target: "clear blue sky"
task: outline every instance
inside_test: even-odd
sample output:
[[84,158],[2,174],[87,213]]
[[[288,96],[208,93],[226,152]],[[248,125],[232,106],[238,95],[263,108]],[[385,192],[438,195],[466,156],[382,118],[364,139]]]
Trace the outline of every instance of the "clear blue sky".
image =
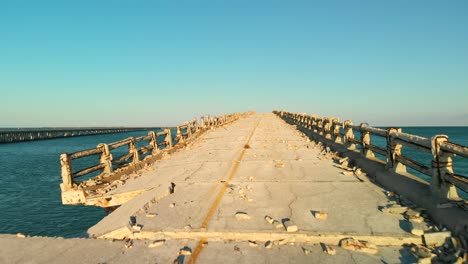
[[171,125],[208,113],[215,114],[251,110],[266,112],[277,109],[311,113],[379,125],[468,125],[468,0],[435,1],[381,0],[359,1],[171,1],[91,1],[1,0],[0,5],[0,127],[45,126],[148,126]]

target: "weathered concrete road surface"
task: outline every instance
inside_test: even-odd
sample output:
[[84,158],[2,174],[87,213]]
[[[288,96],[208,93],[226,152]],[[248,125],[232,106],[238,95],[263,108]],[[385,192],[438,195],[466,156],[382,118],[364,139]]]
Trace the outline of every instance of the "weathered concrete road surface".
[[[133,248],[125,248],[125,242],[99,239],[65,239],[37,238],[15,239],[0,237],[0,261],[11,263],[76,263],[80,262],[111,263],[168,263],[178,259],[180,263],[394,263],[418,261],[401,245],[405,243],[421,243],[421,237],[413,235],[405,228],[403,215],[382,213],[378,208],[389,203],[384,191],[364,178],[343,175],[330,159],[322,160],[318,158],[319,153],[301,133],[272,114],[256,114],[223,127],[206,133],[179,151],[140,172],[140,176],[117,188],[107,195],[138,191],[144,191],[141,195],[126,203],[88,230],[90,237],[113,239],[133,239]],[[338,246],[340,240],[348,237],[369,241],[378,246],[378,253],[370,254],[345,250]],[[327,243],[337,252],[332,257],[323,251],[320,243]],[[155,240],[165,240],[160,246],[153,248],[147,246]],[[318,219],[316,212],[326,212],[327,219]],[[265,220],[266,215],[277,221],[272,224]],[[185,247],[185,251],[179,256],[179,250]],[[264,247],[270,240],[272,247]],[[22,248],[20,253],[13,250]]]

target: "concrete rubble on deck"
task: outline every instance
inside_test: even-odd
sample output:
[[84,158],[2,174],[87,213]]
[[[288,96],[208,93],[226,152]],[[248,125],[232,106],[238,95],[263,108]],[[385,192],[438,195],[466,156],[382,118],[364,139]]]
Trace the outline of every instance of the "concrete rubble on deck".
[[[141,176],[125,183],[106,195],[115,195],[139,191],[143,193],[124,204],[87,231],[89,236],[97,239],[12,238],[0,235],[0,262],[25,262],[31,259],[38,263],[76,263],[80,262],[111,263],[196,263],[314,263],[402,263],[418,262],[418,257],[402,244],[422,244],[421,236],[413,235],[403,213],[383,213],[391,201],[385,191],[363,177],[342,174],[343,170],[321,154],[319,149],[298,131],[272,114],[256,114],[226,126],[206,133],[179,151],[140,172]],[[355,238],[347,241],[347,249],[339,247],[341,241],[348,238]],[[365,240],[368,246],[365,251],[358,240]],[[20,254],[12,252],[19,248],[26,249]],[[353,241],[360,244],[354,247]]]

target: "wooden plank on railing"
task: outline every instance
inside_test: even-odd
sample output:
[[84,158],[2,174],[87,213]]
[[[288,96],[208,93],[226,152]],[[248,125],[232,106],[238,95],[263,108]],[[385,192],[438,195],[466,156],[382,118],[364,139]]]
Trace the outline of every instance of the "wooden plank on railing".
[[69,159],[71,160],[76,159],[87,156],[102,154],[102,150],[97,148],[93,149],[90,149],[76,152],[69,154]]
[[397,156],[396,155],[395,160],[409,167],[426,175],[431,176],[432,176],[432,170],[427,166],[409,158],[404,156]]
[[367,126],[358,126],[362,131],[366,131],[372,134],[386,138],[387,134],[387,130],[373,127]]
[[133,157],[134,153],[129,153],[124,155],[123,155],[117,158],[112,161],[113,165],[115,162],[115,164],[120,163],[129,159]]
[[115,149],[126,145],[130,144],[131,140],[131,139],[128,138],[117,142],[116,142],[109,144],[108,143],[109,150]]
[[139,154],[144,154],[152,150],[153,148],[152,146],[149,145],[141,147],[138,151]]
[[432,153],[430,146],[429,148],[424,145],[421,145],[414,142],[410,142],[403,140],[402,140],[398,138],[394,138],[393,141],[394,142],[397,144],[399,144],[410,147],[419,151],[420,151],[428,153]]
[[104,168],[105,168],[105,164],[97,164],[97,165],[87,168],[84,169],[72,174],[72,177],[75,178],[88,174],[95,171],[100,170]]
[[401,141],[401,142],[414,144],[414,145],[423,147],[427,149],[431,149],[431,141],[430,139],[414,135],[401,132],[394,132],[389,135],[393,138]]
[[164,136],[168,133],[164,131],[160,132],[157,132],[156,135],[159,136]]
[[151,138],[150,136],[146,135],[138,137],[137,138],[136,136],[135,141],[139,141],[150,140]]
[[468,194],[468,178],[459,175],[451,174],[446,174],[444,178],[445,178],[445,180],[451,183],[465,192],[467,192]]
[[467,158],[468,158],[468,147],[467,147],[450,142],[445,142],[440,145],[441,150],[442,150],[449,153],[453,153],[460,156]]
[[376,153],[386,156],[387,154],[387,150],[378,146],[370,144],[371,145],[366,145],[366,149],[367,148],[371,150]]
[[359,140],[352,138],[348,138],[348,142],[353,144],[357,144],[362,145],[362,142]]

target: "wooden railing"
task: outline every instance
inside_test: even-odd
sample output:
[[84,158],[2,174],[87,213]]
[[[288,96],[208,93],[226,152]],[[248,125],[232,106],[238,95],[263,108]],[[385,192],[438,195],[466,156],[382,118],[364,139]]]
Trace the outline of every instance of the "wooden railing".
[[[447,135],[437,135],[431,138],[426,138],[411,134],[403,133],[401,128],[395,128],[393,127],[386,129],[371,127],[364,123],[355,126],[350,120],[340,122],[338,118],[321,117],[316,115],[293,113],[282,111],[274,111],[274,113],[289,123],[297,125],[300,129],[309,134],[317,140],[322,141],[325,139],[335,143],[345,145],[348,149],[357,151],[358,148],[364,157],[371,159],[375,158],[375,153],[382,155],[386,158],[386,169],[399,173],[406,172],[406,167],[409,167],[421,173],[432,177],[430,185],[433,194],[441,198],[456,199],[460,199],[457,192],[456,188],[468,193],[468,179],[466,175],[455,174],[453,168],[453,156],[457,155],[464,158],[468,158],[468,147],[459,145],[449,141]],[[402,154],[403,146],[408,147],[417,151],[424,152],[432,154],[431,166],[427,166],[409,157]],[[385,148],[372,144],[371,135],[383,138],[387,144]],[[360,138],[356,138],[356,130],[360,133]]]
[[[93,177],[109,177],[117,173],[131,173],[139,168],[138,164],[145,163],[151,159],[158,158],[158,154],[171,149],[176,145],[184,143],[188,140],[193,138],[205,131],[232,122],[249,113],[241,114],[236,113],[227,115],[213,117],[205,116],[200,118],[200,123],[195,119],[176,128],[175,135],[171,129],[165,129],[159,132],[151,131],[146,135],[138,137],[132,137],[116,142],[108,144],[99,144],[96,148],[84,150],[72,153],[64,153],[60,155],[62,181],[61,188],[63,193],[69,190],[76,190],[81,179],[87,180],[92,177],[92,173],[100,172]],[[77,171],[73,170],[73,163],[94,156],[98,158],[92,165],[88,165],[84,168]],[[113,152],[122,153],[118,156],[114,157]]]

